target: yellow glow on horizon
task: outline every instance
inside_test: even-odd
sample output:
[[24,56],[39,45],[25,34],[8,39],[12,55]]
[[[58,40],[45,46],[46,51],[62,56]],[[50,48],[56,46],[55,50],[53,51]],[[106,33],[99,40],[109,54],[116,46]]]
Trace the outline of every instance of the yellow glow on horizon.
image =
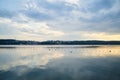
[[120,38],[120,34],[112,34],[100,33],[90,33],[92,34],[88,33],[86,33],[83,35],[90,39],[97,40],[118,40],[119,42]]

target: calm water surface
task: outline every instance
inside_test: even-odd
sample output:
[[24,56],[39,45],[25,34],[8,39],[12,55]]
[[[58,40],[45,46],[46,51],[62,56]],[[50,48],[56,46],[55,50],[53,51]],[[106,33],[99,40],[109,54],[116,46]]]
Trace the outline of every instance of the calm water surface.
[[105,45],[100,46],[80,45],[82,46],[76,45],[52,45],[46,46],[48,45],[44,46],[0,46],[0,80],[120,80],[120,46],[103,46]]

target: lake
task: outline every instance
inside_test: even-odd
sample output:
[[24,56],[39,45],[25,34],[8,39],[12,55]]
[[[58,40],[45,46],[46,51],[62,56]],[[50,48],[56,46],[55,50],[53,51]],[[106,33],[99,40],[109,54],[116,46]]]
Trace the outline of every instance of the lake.
[[38,45],[28,46],[22,45],[18,46],[12,45],[7,45],[5,46],[1,45],[0,48],[0,80],[120,80],[120,46],[118,45],[44,45],[36,46]]

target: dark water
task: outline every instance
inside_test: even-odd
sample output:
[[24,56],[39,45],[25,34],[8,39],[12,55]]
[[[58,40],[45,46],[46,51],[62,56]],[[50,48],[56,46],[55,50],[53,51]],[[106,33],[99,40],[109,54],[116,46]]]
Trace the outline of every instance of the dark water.
[[64,46],[0,46],[0,80],[120,80],[120,46],[68,46],[62,45]]

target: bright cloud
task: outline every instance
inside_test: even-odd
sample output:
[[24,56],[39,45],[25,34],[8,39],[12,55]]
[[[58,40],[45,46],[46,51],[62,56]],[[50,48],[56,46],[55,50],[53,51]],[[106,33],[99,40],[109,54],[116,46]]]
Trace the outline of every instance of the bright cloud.
[[[64,33],[64,32],[52,29],[52,28],[45,23],[41,22],[36,22],[32,21],[32,20],[27,23],[23,23],[15,22],[9,19],[0,18],[2,19],[0,19],[0,23],[1,25],[0,30],[2,30],[2,32],[0,32],[2,34],[3,32],[5,36],[6,34],[9,35],[14,35],[12,34],[17,35],[26,36],[29,40],[31,36],[42,37],[46,36],[47,37],[51,37],[49,36],[54,37],[58,37],[63,35]],[[17,39],[17,36],[16,37]]]

